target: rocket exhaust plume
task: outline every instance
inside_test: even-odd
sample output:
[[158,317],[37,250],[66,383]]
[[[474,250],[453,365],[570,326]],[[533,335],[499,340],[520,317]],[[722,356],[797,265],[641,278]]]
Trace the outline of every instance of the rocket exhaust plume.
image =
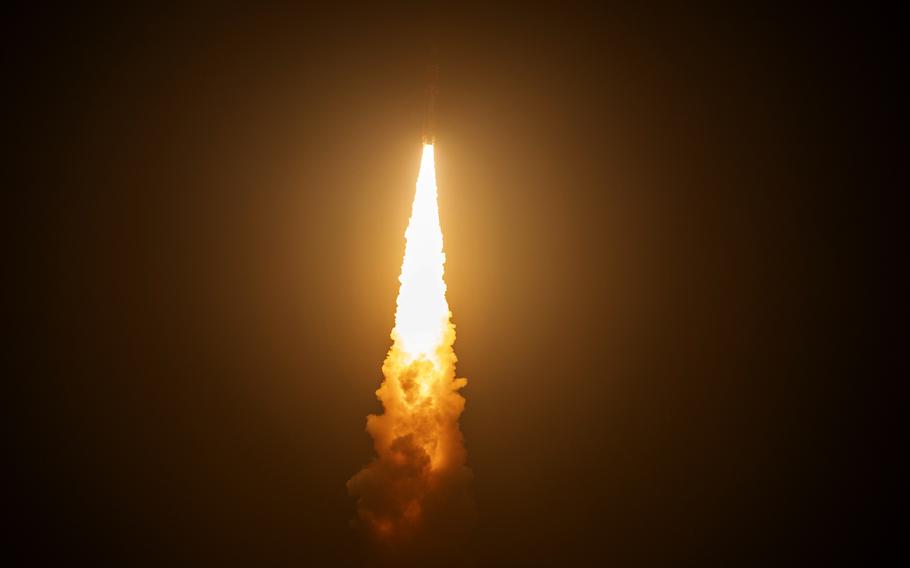
[[439,221],[433,144],[424,144],[423,152],[406,240],[391,347],[382,368],[384,380],[377,394],[386,412],[368,417],[366,429],[373,438],[377,458],[347,482],[349,493],[357,499],[357,517],[354,523],[372,542],[393,555],[433,556],[453,553],[460,546],[458,533],[466,532],[473,516],[473,503],[467,488],[473,473],[465,466],[466,456],[458,420],[466,402],[458,392],[466,383],[466,379],[455,377],[455,330],[445,295],[443,239]]

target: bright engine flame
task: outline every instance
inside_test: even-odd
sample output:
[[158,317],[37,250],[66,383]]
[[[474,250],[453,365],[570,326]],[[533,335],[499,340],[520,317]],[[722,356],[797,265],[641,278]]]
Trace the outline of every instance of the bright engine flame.
[[422,534],[424,543],[435,528],[468,522],[474,508],[466,489],[472,473],[465,465],[466,457],[458,422],[465,400],[458,392],[468,381],[455,377],[454,328],[445,295],[443,239],[439,219],[433,145],[425,144],[406,239],[394,328],[391,334],[393,344],[382,367],[385,379],[377,393],[386,413],[367,417],[367,430],[373,438],[377,458],[348,482],[349,492],[358,498],[358,523],[377,541],[388,543],[412,542]]
[[445,333],[449,326],[450,312],[445,296],[443,239],[439,219],[433,145],[426,144],[424,148],[410,220],[405,234],[406,248],[399,280],[401,284],[397,302],[396,321],[392,336],[393,340],[409,361],[424,357],[437,361],[436,350],[443,344]]

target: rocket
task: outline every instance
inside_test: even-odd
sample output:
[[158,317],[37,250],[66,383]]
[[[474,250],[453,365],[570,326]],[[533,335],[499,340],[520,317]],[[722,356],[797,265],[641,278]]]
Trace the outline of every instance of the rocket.
[[425,85],[425,103],[422,134],[423,144],[427,144],[431,145],[435,144],[436,130],[436,101],[439,89],[438,88],[439,65],[434,61],[426,67]]

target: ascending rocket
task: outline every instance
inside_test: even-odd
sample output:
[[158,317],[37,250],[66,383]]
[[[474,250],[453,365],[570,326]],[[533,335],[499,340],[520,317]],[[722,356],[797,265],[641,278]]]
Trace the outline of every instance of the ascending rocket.
[[424,144],[435,145],[436,125],[436,100],[438,93],[438,83],[439,67],[435,61],[426,67],[426,82],[424,118],[422,139]]

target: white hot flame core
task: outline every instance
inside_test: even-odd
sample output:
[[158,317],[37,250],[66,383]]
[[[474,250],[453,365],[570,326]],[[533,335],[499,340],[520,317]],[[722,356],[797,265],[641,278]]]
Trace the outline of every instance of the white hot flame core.
[[439,217],[433,145],[424,144],[423,151],[410,220],[405,234],[406,246],[399,280],[401,284],[397,301],[395,324],[392,337],[410,361],[423,357],[436,361],[436,349],[442,344],[450,316],[449,307],[445,297],[444,264],[443,240]]

